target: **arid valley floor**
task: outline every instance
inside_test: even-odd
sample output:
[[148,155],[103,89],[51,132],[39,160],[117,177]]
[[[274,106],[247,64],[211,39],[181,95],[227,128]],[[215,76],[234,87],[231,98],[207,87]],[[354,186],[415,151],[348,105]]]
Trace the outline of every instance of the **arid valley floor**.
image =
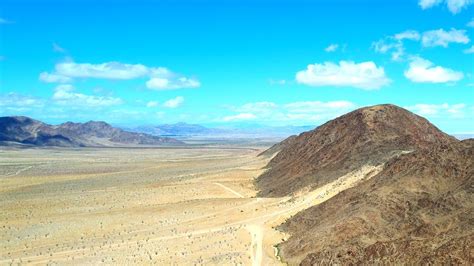
[[19,263],[52,263],[67,264],[112,263],[167,264],[192,265],[196,264],[271,265],[280,264],[278,251],[274,246],[287,237],[273,228],[297,212],[324,201],[366,177],[366,173],[376,173],[373,168],[363,169],[345,176],[316,190],[291,198],[257,198],[253,180],[262,173],[269,158],[256,156],[265,149],[258,147],[204,147],[200,148],[172,148],[122,149],[118,148],[58,149],[0,149],[0,222],[0,264]]

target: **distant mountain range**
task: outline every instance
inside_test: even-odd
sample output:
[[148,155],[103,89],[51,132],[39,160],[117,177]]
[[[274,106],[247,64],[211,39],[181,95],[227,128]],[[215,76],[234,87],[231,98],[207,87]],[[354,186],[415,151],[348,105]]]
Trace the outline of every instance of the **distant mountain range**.
[[91,121],[86,123],[78,123],[68,122],[58,125],[50,125],[27,117],[19,116],[14,116],[10,117],[0,117],[0,145],[16,145],[51,146],[74,147],[110,147],[123,146],[146,145],[163,145],[182,144],[182,142],[172,138],[153,136],[148,134],[129,132],[112,126],[104,122]]
[[346,175],[353,175],[365,166],[381,166],[380,170],[373,170],[366,175],[359,184],[342,192],[322,203],[300,212],[286,221],[279,229],[287,232],[291,237],[278,246],[282,259],[290,265],[324,265],[328,264],[343,265],[390,264],[425,265],[471,265],[473,260],[474,240],[473,212],[474,208],[474,139],[459,140],[439,130],[427,120],[404,109],[393,105],[379,105],[359,109],[330,121],[315,129],[287,139],[264,152],[260,156],[273,156],[266,171],[257,180],[260,196],[268,197],[293,195],[333,182]]
[[136,132],[144,133],[159,136],[184,136],[207,135],[213,135],[226,133],[226,130],[221,129],[209,128],[200,125],[194,124],[189,124],[181,122],[182,123],[170,124],[164,124],[153,126],[141,126],[127,129]]
[[285,138],[291,135],[297,134],[314,128],[314,126],[268,126],[257,124],[243,124],[229,125],[217,127],[207,127],[196,124],[191,124],[180,122],[182,123],[171,124],[153,125],[124,128],[130,131],[144,133],[159,136],[169,136],[177,138],[199,137],[206,138],[249,138],[268,137]]

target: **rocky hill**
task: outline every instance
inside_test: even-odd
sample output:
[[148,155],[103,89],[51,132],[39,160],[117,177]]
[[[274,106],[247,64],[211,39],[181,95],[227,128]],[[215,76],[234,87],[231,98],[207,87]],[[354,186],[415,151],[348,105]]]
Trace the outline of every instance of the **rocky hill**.
[[383,165],[382,170],[370,178],[322,203],[300,212],[286,221],[279,229],[289,233],[290,238],[279,245],[280,255],[288,264],[317,265],[406,264],[410,265],[429,264],[474,264],[474,139],[460,141],[440,131],[425,119],[393,105],[379,105],[359,109],[328,122],[312,131],[304,133],[277,146],[280,151],[269,163],[269,170],[260,177],[257,183],[263,195],[271,196],[288,195],[305,188],[310,189],[335,180],[339,177],[365,165]]
[[106,146],[122,146],[147,145],[180,144],[181,142],[171,138],[152,136],[147,134],[128,132],[114,127],[104,122],[91,121],[86,123],[75,123],[69,122],[54,126],[26,117],[0,117],[0,144],[5,145],[15,143],[38,146],[86,147],[91,146],[95,147]]
[[[364,165],[378,165],[403,152],[407,152],[434,145],[449,144],[458,140],[442,132],[425,119],[397,106],[391,105],[377,105],[356,110],[326,123],[318,128],[301,134],[294,138],[285,141],[280,145],[278,154],[269,162],[267,171],[257,179],[257,183],[261,196],[282,196],[291,194],[305,187],[316,187],[329,182]],[[291,142],[290,146],[284,143]]]

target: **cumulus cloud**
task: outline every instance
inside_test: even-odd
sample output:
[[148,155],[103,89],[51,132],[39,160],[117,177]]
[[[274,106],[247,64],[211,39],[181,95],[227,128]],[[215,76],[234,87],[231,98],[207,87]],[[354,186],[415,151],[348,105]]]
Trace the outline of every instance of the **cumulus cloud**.
[[158,102],[156,101],[151,101],[147,102],[146,106],[149,108],[157,107],[158,106]]
[[297,82],[303,84],[311,86],[343,86],[352,87],[369,90],[377,89],[389,84],[390,82],[386,75],[383,67],[379,67],[372,61],[357,63],[350,61],[341,61],[337,64],[332,62],[327,62],[320,64],[312,64],[308,65],[307,69],[297,72],[296,77]]
[[447,0],[447,5],[449,10],[454,14],[458,13],[463,9],[468,6],[474,3],[474,1],[470,0]]
[[405,77],[414,82],[421,83],[440,83],[453,82],[461,80],[464,76],[462,72],[455,71],[451,69],[442,67],[440,66],[436,66],[431,62],[425,59],[418,57],[412,59],[409,65],[409,67],[404,73]]
[[384,54],[390,51],[391,55],[391,59],[394,61],[399,61],[405,58],[405,49],[403,40],[419,41],[421,37],[419,32],[412,30],[406,30],[406,31],[398,33],[392,36],[388,36],[382,39],[372,43],[372,46],[376,52]]
[[420,34],[416,31],[412,30],[408,30],[394,35],[394,38],[398,40],[403,40],[405,39],[412,40],[416,41],[420,39]]
[[68,83],[72,81],[72,79],[66,76],[64,76],[57,74],[51,74],[47,72],[42,72],[41,74],[40,72],[39,80],[49,83]]
[[72,78],[92,78],[115,79],[123,79],[121,80],[133,79],[147,75],[149,73],[149,69],[145,66],[140,64],[125,64],[118,62],[110,62],[98,64],[83,63],[67,62],[64,62],[56,64],[55,69],[57,74],[65,76]]
[[222,120],[225,122],[240,121],[245,120],[249,120],[256,119],[257,117],[257,116],[251,113],[242,113],[238,114],[224,117]]
[[425,47],[433,47],[437,46],[448,47],[450,43],[457,43],[466,44],[470,42],[469,38],[466,34],[466,30],[461,30],[451,29],[450,31],[446,31],[442,29],[427,31],[423,33],[422,40],[422,45]]
[[460,30],[452,29],[448,31],[441,29],[424,32],[420,34],[418,31],[412,30],[407,30],[384,38],[372,43],[372,47],[376,52],[384,54],[390,52],[393,61],[400,61],[409,58],[409,55],[406,56],[404,42],[405,40],[416,41],[421,41],[422,47],[436,47],[434,46],[448,47],[450,43],[458,43],[465,44],[471,42],[465,30]]
[[372,43],[372,46],[376,52],[384,54],[388,52],[391,52],[391,57],[393,61],[397,61],[401,60],[405,52],[405,50],[401,39],[396,39],[390,36],[390,37],[385,38]]
[[441,0],[419,0],[419,4],[422,9],[427,9],[439,4],[443,1]]
[[157,90],[168,90],[184,88],[196,88],[200,87],[200,83],[198,80],[191,78],[184,77],[180,77],[175,79],[162,77],[155,77],[153,78],[152,78],[146,82],[146,87],[150,89]]
[[76,78],[91,78],[104,79],[127,80],[148,77],[149,79],[145,84],[147,88],[157,90],[165,90],[185,88],[196,88],[200,86],[200,82],[196,79],[183,76],[175,73],[164,67],[150,67],[140,64],[128,64],[117,62],[109,62],[97,64],[83,63],[78,63],[70,61],[62,62],[55,65],[55,70],[53,73],[43,72],[40,75],[40,80],[47,82],[70,82]]
[[456,14],[460,12],[461,10],[474,3],[474,1],[472,0],[419,0],[419,4],[420,6],[423,10],[431,8],[438,5],[442,3],[446,4],[446,5],[451,13]]
[[391,57],[393,61],[397,61],[401,60],[405,52],[405,50],[402,41],[404,39],[397,39],[392,36],[390,36],[372,43],[372,47],[376,52],[384,54],[388,52],[391,52]]
[[52,99],[55,103],[63,105],[73,106],[96,107],[100,107],[116,105],[122,104],[123,100],[119,98],[101,96],[89,95],[74,92],[75,88],[69,84],[65,84],[56,86]]
[[442,104],[414,104],[416,105],[405,107],[408,109],[420,115],[430,117],[442,116],[446,116],[455,118],[464,116],[464,109],[466,108],[466,104],[462,103],[456,104],[452,104],[444,103]]
[[325,52],[334,52],[338,49],[339,45],[337,44],[331,44],[323,50],[327,51]]
[[165,102],[164,102],[163,106],[169,108],[176,108],[180,106],[184,102],[184,98],[182,96],[178,96],[176,97]]

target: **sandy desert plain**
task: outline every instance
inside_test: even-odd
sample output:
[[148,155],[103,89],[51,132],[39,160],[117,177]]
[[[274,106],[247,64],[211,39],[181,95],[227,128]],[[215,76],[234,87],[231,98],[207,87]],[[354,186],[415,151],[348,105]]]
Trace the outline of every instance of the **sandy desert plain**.
[[102,262],[108,264],[209,265],[277,265],[281,263],[276,245],[288,236],[274,228],[299,211],[324,201],[366,177],[366,173],[376,173],[373,168],[359,170],[311,192],[302,192],[293,197],[275,198],[257,198],[253,180],[263,172],[269,158],[256,156],[265,149],[260,146],[239,146],[173,148],[147,148],[15,149],[0,149],[0,225],[0,264],[94,264]]

